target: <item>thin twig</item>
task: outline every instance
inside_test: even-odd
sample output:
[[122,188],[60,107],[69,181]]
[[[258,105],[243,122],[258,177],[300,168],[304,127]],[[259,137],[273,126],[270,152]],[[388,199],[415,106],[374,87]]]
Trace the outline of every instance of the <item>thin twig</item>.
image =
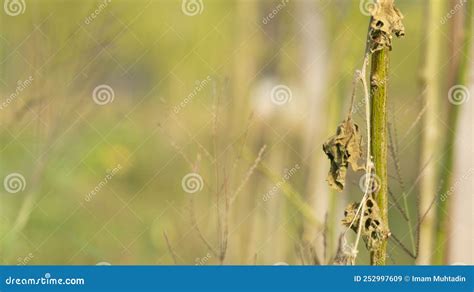
[[242,190],[245,185],[248,181],[261,161],[267,146],[265,145],[263,146],[262,146],[254,162],[247,172],[244,178],[239,186],[232,196],[230,201],[233,203],[237,196]]
[[[406,131],[404,136],[403,136],[402,140],[405,140],[410,133],[421,120],[427,109],[427,104],[424,104],[423,108],[422,109],[413,123],[411,124],[410,128]],[[422,94],[427,90],[425,89]]]
[[401,175],[401,169],[399,161],[395,147],[393,137],[392,128],[392,124],[388,124],[389,141],[390,141],[389,145],[389,149],[392,159],[394,163],[397,177],[397,179],[401,187],[402,191],[405,191],[405,186],[404,181]]
[[421,225],[427,215],[434,205],[438,198],[436,197],[434,197],[431,203],[427,209],[423,214],[420,219],[420,220],[419,224]]
[[217,122],[218,122],[219,98],[217,93],[216,84],[217,83],[213,82],[212,91],[215,100],[214,103],[214,109],[213,114],[214,116],[213,121],[212,136],[213,140],[214,156],[215,171],[216,191],[216,201],[217,223],[217,233],[219,249],[220,253],[219,254],[219,259],[221,259],[222,243],[223,243],[222,236],[222,220],[221,216],[222,216],[220,208],[221,208],[221,201],[220,203],[221,192],[219,184],[219,159],[216,158],[219,156],[218,152],[217,129],[218,131]]
[[226,174],[225,167],[224,169],[224,205],[223,224],[223,228],[222,241],[220,253],[220,261],[222,265],[224,261],[226,256],[228,244],[229,226],[228,228],[229,208],[230,207],[227,187],[228,183],[228,178]]
[[411,257],[414,259],[416,259],[417,256],[410,251],[394,234],[391,234],[390,239],[391,239]]
[[[370,126],[370,110],[369,93],[367,85],[366,76],[366,68],[368,64],[369,55],[368,50],[368,46],[367,44],[362,70],[355,73],[358,74],[359,78],[362,83],[364,91],[364,96],[366,108],[366,123],[367,139],[366,168],[365,166],[366,173],[366,177],[370,178],[371,177],[373,165],[371,159],[371,149]],[[360,204],[352,221],[344,233],[344,236],[347,231],[351,228],[358,217],[360,216],[359,224],[356,238],[352,251],[354,258],[355,258],[358,252],[358,244],[359,244],[362,231],[362,216],[365,211],[365,200],[368,198],[370,183],[367,183],[365,191]]]
[[313,264],[314,265],[321,265],[321,263],[318,257],[315,249],[313,245],[310,245],[309,250]]
[[401,175],[401,169],[398,158],[394,143],[392,130],[392,126],[390,123],[388,128],[390,143],[389,148],[392,159],[394,161],[397,178],[402,190],[402,197],[404,204],[405,211],[400,207],[398,201],[393,194],[389,187],[388,191],[397,208],[401,213],[407,222],[412,248],[416,250],[416,245],[412,227],[411,222],[410,213],[409,213],[407,197],[405,186],[403,179]]
[[388,191],[389,195],[392,200],[393,205],[399,210],[405,220],[405,221],[409,222],[410,220],[407,214],[403,208],[402,208],[398,202],[398,201],[394,195],[390,188],[388,188]]
[[327,263],[328,261],[328,250],[327,245],[328,221],[328,213],[326,213],[324,223],[324,228],[322,233],[323,239],[323,244],[324,262]]
[[199,227],[198,223],[196,219],[194,208],[194,200],[195,199],[191,198],[190,203],[191,204],[190,208],[191,218],[192,224],[198,234],[200,238],[203,242],[205,244],[215,257],[218,257],[219,254],[217,252],[214,248],[205,237],[201,231]]
[[296,252],[300,259],[301,263],[303,266],[306,265],[303,253],[303,249],[301,244],[297,244],[295,247]]
[[177,257],[171,245],[166,232],[165,230],[163,233],[163,235],[165,239],[166,245],[167,243],[168,251],[169,251],[171,255],[175,265],[177,265],[178,264]]

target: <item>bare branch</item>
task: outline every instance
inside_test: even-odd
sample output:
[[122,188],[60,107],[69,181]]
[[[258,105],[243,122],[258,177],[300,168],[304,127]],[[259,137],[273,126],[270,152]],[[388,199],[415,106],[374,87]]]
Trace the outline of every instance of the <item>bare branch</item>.
[[171,245],[166,232],[165,230],[163,233],[163,235],[165,239],[166,245],[167,243],[168,250],[170,254],[171,255],[175,265],[177,265],[178,264],[177,257]]

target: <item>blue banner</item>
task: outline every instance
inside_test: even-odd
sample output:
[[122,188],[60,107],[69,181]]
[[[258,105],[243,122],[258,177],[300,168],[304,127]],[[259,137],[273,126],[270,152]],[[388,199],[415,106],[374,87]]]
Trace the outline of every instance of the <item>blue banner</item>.
[[219,266],[1,266],[0,271],[1,280],[0,291],[104,291],[350,291],[438,291],[474,291],[473,277],[474,271],[473,266],[394,266],[380,267],[358,266]]

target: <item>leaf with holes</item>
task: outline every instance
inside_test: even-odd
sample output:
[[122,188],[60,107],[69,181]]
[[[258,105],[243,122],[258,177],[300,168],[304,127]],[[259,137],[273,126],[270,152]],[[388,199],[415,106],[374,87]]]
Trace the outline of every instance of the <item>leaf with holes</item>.
[[[366,246],[369,251],[373,250],[379,247],[382,243],[390,234],[389,230],[384,224],[381,218],[380,211],[375,201],[369,197],[365,202],[364,213],[362,217],[362,221],[363,225],[361,229],[361,234]],[[357,213],[360,205],[359,203],[352,203],[344,210],[344,218],[341,223],[347,227],[349,227],[357,233],[359,228],[360,220],[361,215]]]
[[400,37],[404,36],[405,32],[404,27],[402,22],[403,16],[399,10],[389,1],[384,1],[386,2],[379,3],[377,7],[372,14],[372,18],[370,24],[369,34],[370,40],[370,48],[372,52],[382,49],[386,47],[391,50],[392,46],[392,41],[393,35]]

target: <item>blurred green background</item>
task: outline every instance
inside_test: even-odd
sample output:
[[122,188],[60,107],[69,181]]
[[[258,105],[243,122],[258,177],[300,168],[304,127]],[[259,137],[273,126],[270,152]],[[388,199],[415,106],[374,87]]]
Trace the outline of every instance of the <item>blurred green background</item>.
[[[24,10],[17,16],[0,13],[0,92],[3,100],[10,99],[0,112],[0,172],[3,178],[12,173],[22,174],[24,187],[14,193],[0,189],[0,258],[2,264],[220,264],[311,264],[316,256],[321,264],[330,263],[336,251],[344,208],[349,202],[360,199],[359,174],[350,173],[347,190],[340,194],[330,191],[325,180],[330,165],[320,146],[348,113],[354,72],[361,67],[369,18],[360,2],[345,0],[236,1],[210,0],[196,1],[197,9],[173,0],[128,0],[94,1],[26,0]],[[406,188],[415,187],[408,197],[411,217],[416,218],[416,180],[419,169],[420,129],[415,123],[422,107],[419,84],[422,50],[423,1],[398,0],[398,6],[405,16],[406,37],[394,40],[390,78],[390,121],[398,142],[398,158]],[[406,226],[416,226],[416,221],[406,222],[394,206],[390,209],[391,231],[410,249],[414,249]],[[391,242],[389,263],[414,264],[408,254]],[[364,128],[362,91],[358,88],[355,111],[356,121]],[[398,198],[402,191],[391,161],[391,190]],[[183,177],[194,172],[197,186],[190,194],[183,185]],[[103,104],[98,104],[93,91],[102,85],[107,85]],[[285,85],[281,103],[272,98],[272,88]],[[361,247],[360,263],[368,262],[365,248]]]

